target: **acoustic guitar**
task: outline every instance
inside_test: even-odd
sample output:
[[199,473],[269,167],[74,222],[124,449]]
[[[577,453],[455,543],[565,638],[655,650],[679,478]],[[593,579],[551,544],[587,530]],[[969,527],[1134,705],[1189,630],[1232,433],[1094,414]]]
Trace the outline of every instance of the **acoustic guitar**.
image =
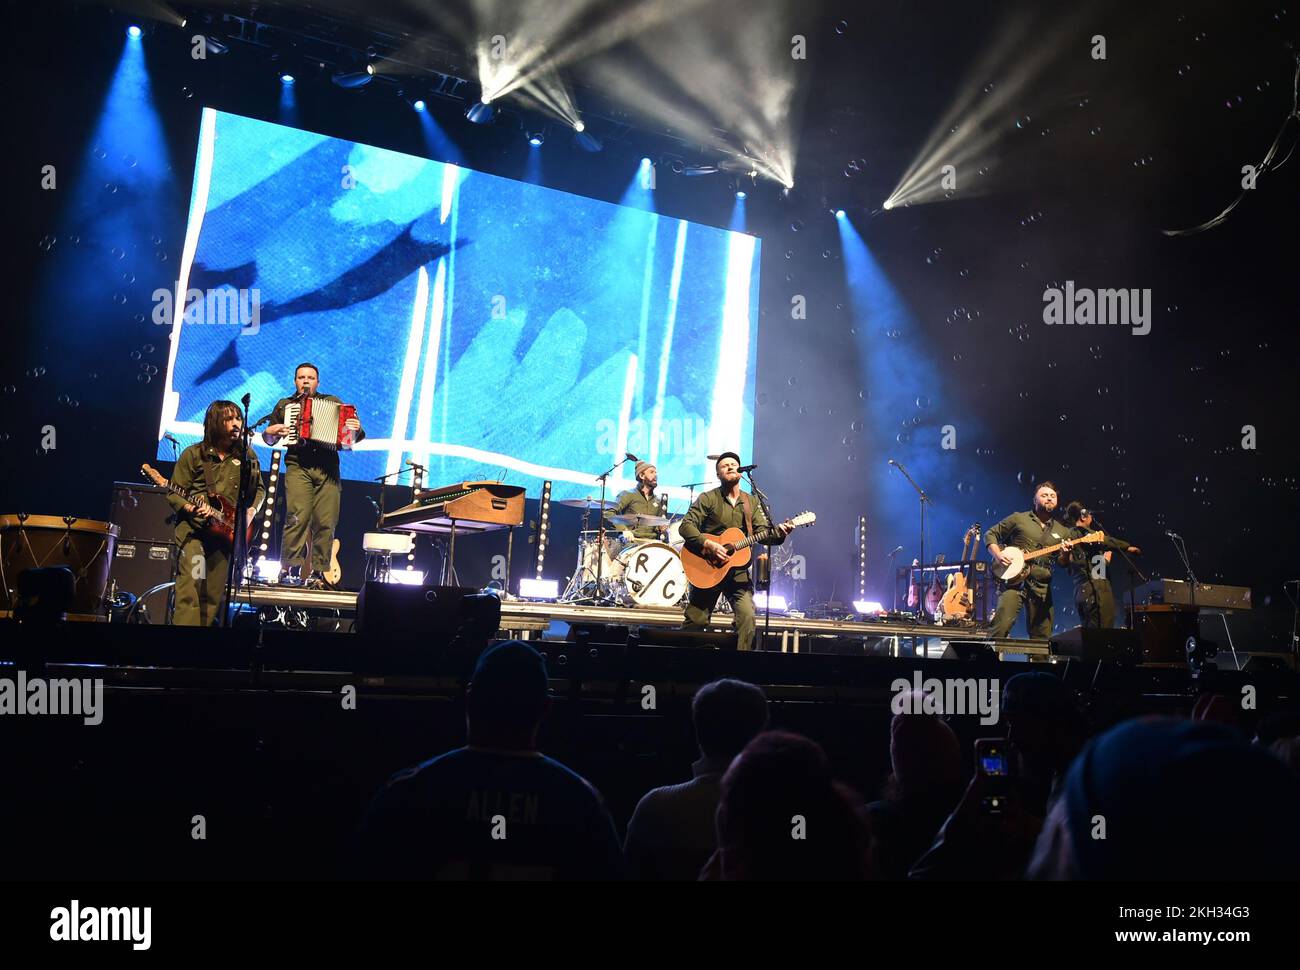
[[[687,579],[691,586],[698,589],[710,589],[721,583],[732,570],[749,564],[752,554],[751,545],[777,535],[774,527],[769,527],[747,537],[741,528],[731,528],[717,535],[702,534],[703,538],[713,540],[724,546],[728,554],[726,560],[718,564],[684,547],[681,551],[681,558]],[[805,511],[787,521],[794,527],[810,526],[816,522],[816,514],[810,511]]]
[[[221,495],[209,494],[203,498],[216,514],[209,517],[200,531],[218,541],[227,552],[232,552],[234,544],[234,525],[236,510],[235,503]],[[148,464],[142,464],[141,471],[155,484],[180,497],[188,503],[198,505],[197,500],[179,487],[173,484]],[[251,541],[255,530],[255,523],[249,520],[246,530],[246,548]]]
[[965,533],[963,543],[962,561],[967,563],[966,572],[959,570],[948,577],[947,589],[940,603],[940,613],[944,620],[969,618],[973,611],[973,591],[969,585],[970,578],[967,574],[973,567],[970,557],[978,547],[981,525],[976,521]]

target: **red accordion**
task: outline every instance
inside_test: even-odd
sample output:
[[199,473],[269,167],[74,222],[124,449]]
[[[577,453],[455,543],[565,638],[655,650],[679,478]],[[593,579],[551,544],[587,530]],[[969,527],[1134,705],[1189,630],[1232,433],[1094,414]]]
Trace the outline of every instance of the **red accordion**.
[[347,420],[356,418],[356,406],[333,402],[317,397],[309,396],[298,402],[291,402],[285,406],[284,422],[290,429],[282,443],[284,447],[292,447],[306,441],[314,442],[332,450],[351,449],[355,443],[355,432],[346,426]]

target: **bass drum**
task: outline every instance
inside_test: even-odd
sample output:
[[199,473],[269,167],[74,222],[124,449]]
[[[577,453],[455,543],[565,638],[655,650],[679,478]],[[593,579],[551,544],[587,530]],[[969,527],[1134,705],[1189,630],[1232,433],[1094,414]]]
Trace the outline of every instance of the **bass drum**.
[[686,591],[686,580],[680,557],[670,544],[660,542],[641,542],[630,546],[619,555],[618,560],[622,568],[622,579],[627,597],[635,606],[669,608],[679,605]]
[[18,577],[24,570],[55,566],[67,566],[74,575],[74,599],[67,612],[70,619],[104,621],[107,617],[105,594],[119,530],[116,525],[96,520],[42,515],[0,515],[0,611],[14,611],[18,603]]

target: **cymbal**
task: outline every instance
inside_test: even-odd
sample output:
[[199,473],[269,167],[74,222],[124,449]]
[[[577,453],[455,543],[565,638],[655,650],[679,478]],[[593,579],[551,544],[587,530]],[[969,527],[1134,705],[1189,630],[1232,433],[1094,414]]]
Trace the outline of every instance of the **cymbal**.
[[564,500],[556,503],[571,507],[593,509],[597,509],[612,507],[616,504],[611,500],[607,500],[603,503],[598,499],[587,497],[587,498]]
[[655,527],[666,526],[670,524],[670,520],[666,517],[635,514],[611,516],[608,520],[616,524],[637,527]]

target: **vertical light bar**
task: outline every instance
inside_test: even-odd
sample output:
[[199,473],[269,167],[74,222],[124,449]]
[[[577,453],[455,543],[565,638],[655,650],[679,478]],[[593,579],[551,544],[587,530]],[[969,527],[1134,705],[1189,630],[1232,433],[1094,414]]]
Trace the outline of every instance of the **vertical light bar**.
[[279,489],[278,484],[280,466],[283,450],[275,447],[272,452],[269,474],[266,500],[263,515],[263,525],[258,560],[267,560],[270,536]]
[[859,516],[858,529],[859,551],[859,594],[858,599],[865,601],[866,595],[865,585],[866,561],[866,516]]
[[543,574],[545,550],[547,545],[550,525],[549,520],[549,514],[551,499],[552,481],[547,479],[543,483],[540,502],[537,541],[535,573],[535,579],[542,579]]
[[[413,470],[412,480],[413,482],[413,500],[423,487],[423,469],[416,466]],[[417,538],[417,534],[413,531],[409,533],[412,543],[408,558],[407,570],[413,570],[415,557],[415,542]]]
[[391,438],[392,446],[389,450],[385,474],[392,474],[400,468],[403,451],[401,444],[406,438],[415,381],[420,358],[428,299],[429,282],[426,268],[422,265],[417,272],[417,287],[413,307],[411,325],[398,395]]
[[657,465],[664,397],[679,298],[688,223],[684,220],[679,222],[671,274],[663,343],[660,356],[655,401],[650,430],[650,462]]
[[717,369],[712,399],[709,429],[709,452],[719,452],[739,446],[744,414],[744,399],[750,342],[750,293],[756,237],[738,233],[730,233],[728,263]]

